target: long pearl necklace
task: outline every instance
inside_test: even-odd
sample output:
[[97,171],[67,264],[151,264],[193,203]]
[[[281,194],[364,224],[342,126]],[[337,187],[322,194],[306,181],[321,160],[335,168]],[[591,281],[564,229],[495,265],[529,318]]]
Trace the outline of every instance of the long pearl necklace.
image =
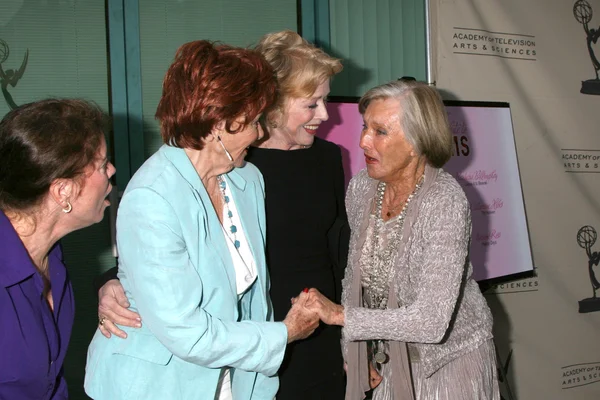
[[[393,261],[401,239],[408,207],[411,201],[421,188],[424,180],[423,174],[417,182],[416,186],[405,202],[401,211],[393,227],[386,247],[381,234],[384,222],[382,216],[383,200],[387,184],[379,181],[375,198],[375,219],[372,233],[370,239],[370,246],[363,248],[360,261],[361,265],[361,282],[369,301],[369,308],[380,309],[387,309],[389,285],[393,267]],[[374,354],[373,359],[378,364],[383,364],[390,360],[385,351],[385,345],[383,340],[371,341],[370,346]]]
[[236,226],[233,221],[233,214],[229,206],[230,199],[226,192],[226,182],[220,174],[217,179],[221,193],[223,197],[224,205],[226,213],[229,223],[229,228],[225,230],[227,231],[236,249],[239,249],[240,245],[241,245],[239,240],[237,240],[237,234],[238,230]]
[[393,255],[396,251],[401,238],[407,210],[410,203],[421,187],[424,179],[423,175],[418,181],[414,189],[405,202],[392,230],[387,246],[384,247],[383,239],[380,234],[384,223],[382,215],[383,200],[386,188],[386,184],[379,181],[375,198],[375,219],[370,243],[369,256],[361,258],[362,276],[363,286],[368,288],[371,295],[371,308],[385,308],[387,304],[388,286],[388,280],[391,272]]

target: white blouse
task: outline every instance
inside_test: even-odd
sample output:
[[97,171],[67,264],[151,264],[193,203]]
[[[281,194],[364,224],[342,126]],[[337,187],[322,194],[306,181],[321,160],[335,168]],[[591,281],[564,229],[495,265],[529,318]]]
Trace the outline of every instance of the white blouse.
[[[229,197],[229,202],[224,205],[222,219],[223,223],[222,228],[233,263],[235,271],[238,300],[241,296],[257,279],[257,274],[254,259],[247,239],[242,226],[233,197],[229,188],[229,182],[226,182],[225,189],[225,196]],[[230,373],[229,368],[222,368],[218,386],[219,400],[232,400]],[[231,225],[235,225],[237,231],[233,234],[230,229]],[[240,242],[239,248],[235,248],[235,240]],[[228,211],[232,213],[232,217],[228,217]]]

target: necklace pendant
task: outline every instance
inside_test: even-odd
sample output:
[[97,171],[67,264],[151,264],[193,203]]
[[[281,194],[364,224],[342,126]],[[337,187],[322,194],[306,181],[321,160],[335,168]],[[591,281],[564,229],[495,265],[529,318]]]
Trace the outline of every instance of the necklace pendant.
[[378,340],[375,344],[375,350],[376,350],[373,358],[375,362],[379,364],[383,364],[387,363],[389,359],[387,355],[384,351],[384,343],[382,340]]
[[388,218],[391,216],[391,213],[388,211],[386,214]]
[[387,355],[381,350],[379,350],[375,353],[374,358],[375,362],[379,364],[383,364],[387,363],[388,359]]

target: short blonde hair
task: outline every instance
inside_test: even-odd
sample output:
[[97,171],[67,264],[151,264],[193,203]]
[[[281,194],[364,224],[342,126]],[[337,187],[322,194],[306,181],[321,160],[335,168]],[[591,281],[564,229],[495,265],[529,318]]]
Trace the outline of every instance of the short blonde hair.
[[397,80],[372,88],[363,95],[359,102],[359,111],[363,116],[371,101],[376,100],[395,99],[400,102],[401,123],[406,138],[418,154],[423,155],[432,166],[440,168],[451,158],[453,149],[453,139],[446,112],[441,96],[435,88],[423,82],[402,80]]
[[277,120],[281,118],[285,101],[290,98],[306,98],[312,96],[320,84],[341,71],[343,67],[339,59],[331,57],[323,51],[308,42],[295,32],[288,30],[266,34],[261,39],[255,49],[262,54],[275,71],[278,84],[279,99],[269,114],[269,121]]

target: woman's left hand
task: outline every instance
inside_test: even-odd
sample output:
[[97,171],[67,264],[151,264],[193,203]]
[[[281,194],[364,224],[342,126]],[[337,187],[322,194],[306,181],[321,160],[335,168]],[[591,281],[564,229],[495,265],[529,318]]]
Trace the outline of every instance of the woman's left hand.
[[373,365],[371,361],[368,362],[369,366],[369,384],[371,389],[375,389],[380,384],[383,379],[382,377],[377,371]]
[[116,279],[112,279],[102,286],[98,292],[99,300],[98,314],[100,323],[99,328],[101,332],[105,337],[110,338],[112,334],[124,339],[128,335],[115,324],[137,328],[141,328],[141,320],[140,315],[127,309],[130,305],[120,281]]
[[308,291],[309,297],[305,306],[318,314],[320,319],[325,323],[329,325],[335,325],[344,326],[344,310],[343,306],[334,303],[322,294],[316,289],[313,288]]

